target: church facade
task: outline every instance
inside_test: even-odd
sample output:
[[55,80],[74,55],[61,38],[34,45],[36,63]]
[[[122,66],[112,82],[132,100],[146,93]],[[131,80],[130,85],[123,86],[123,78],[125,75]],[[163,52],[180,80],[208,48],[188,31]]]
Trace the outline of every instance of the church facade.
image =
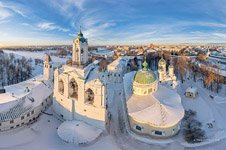
[[106,109],[105,111],[106,103],[106,85],[105,81],[100,79],[99,76],[105,73],[99,73],[98,67],[99,61],[92,62],[94,63],[89,63],[88,54],[88,39],[84,38],[83,34],[80,30],[77,37],[73,40],[72,61],[72,65],[65,65],[61,68],[56,69],[54,73],[54,97],[53,106],[54,110],[59,116],[65,120],[74,120],[74,119],[83,121],[87,123],[95,126],[99,128],[105,129],[105,125]]
[[177,81],[177,79],[174,73],[174,67],[171,62],[171,64],[170,64],[168,68],[168,73],[166,70],[166,61],[162,58],[161,58],[158,63],[158,71],[159,81],[162,83],[170,85],[170,88],[171,86],[174,90],[178,84]]

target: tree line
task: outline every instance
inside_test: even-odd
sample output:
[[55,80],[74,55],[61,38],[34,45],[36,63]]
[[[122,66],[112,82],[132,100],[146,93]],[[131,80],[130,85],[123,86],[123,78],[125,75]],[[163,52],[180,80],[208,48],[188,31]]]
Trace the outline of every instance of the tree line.
[[[150,68],[154,70],[157,70],[158,66],[158,62],[161,58],[162,56],[166,61],[166,65],[169,66],[171,62],[174,66],[175,74],[176,75],[179,80],[180,78],[182,85],[186,78],[189,79],[193,80],[194,82],[201,81],[203,85],[203,87],[215,92],[218,93],[221,88],[221,85],[226,83],[226,78],[220,75],[219,74],[220,68],[219,70],[218,66],[212,65],[205,61],[207,57],[202,54],[198,55],[198,56],[193,58],[185,56],[181,53],[177,53],[180,55],[174,55],[169,51],[164,51],[163,54],[159,51],[153,53],[149,53],[147,56],[147,61],[148,63]],[[199,64],[204,64],[202,65]]]
[[0,86],[5,86],[18,83],[26,80],[32,77],[32,59],[27,59],[24,57],[19,58],[15,57],[15,55],[11,53],[12,54],[7,54],[2,51],[0,51]]

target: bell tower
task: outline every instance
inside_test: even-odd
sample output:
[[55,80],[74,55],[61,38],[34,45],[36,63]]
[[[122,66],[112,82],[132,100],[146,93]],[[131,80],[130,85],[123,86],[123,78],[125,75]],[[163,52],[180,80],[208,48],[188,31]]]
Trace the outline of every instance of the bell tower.
[[79,65],[83,65],[87,63],[88,63],[88,40],[85,38],[84,37],[80,26],[80,31],[79,31],[77,36],[74,40],[73,42],[72,53],[72,60],[73,64]]
[[162,51],[162,56],[158,63],[158,67],[159,81],[163,81],[165,76],[166,76],[166,62],[163,58],[163,53]]
[[47,53],[45,56],[45,58],[43,70],[43,74],[44,80],[53,80],[53,66],[51,58]]

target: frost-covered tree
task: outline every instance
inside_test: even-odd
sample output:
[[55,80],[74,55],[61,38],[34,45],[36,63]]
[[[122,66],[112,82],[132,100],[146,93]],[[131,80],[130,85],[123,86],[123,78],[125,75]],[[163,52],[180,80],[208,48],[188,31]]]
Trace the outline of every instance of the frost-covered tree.
[[1,83],[3,86],[13,84],[29,79],[32,75],[32,59],[27,59],[24,57],[20,58],[16,58],[14,54],[6,54],[1,52],[0,55],[0,75]]
[[196,119],[196,112],[191,110],[187,110],[186,112],[185,110],[185,117],[184,115],[182,126],[183,124],[183,129],[184,139],[189,143],[195,143],[202,142],[205,138],[205,132],[202,128],[202,123],[197,120]]

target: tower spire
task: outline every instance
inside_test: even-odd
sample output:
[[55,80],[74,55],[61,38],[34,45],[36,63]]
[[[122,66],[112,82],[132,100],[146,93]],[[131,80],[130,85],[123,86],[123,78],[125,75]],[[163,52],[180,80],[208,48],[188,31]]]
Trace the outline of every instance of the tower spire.
[[143,66],[143,70],[145,70],[146,72],[148,65],[146,61],[146,55],[144,55],[144,61],[142,65]]
[[163,60],[163,51],[161,47],[161,57]]
[[81,24],[79,30],[78,35],[79,37],[83,37],[82,28]]

